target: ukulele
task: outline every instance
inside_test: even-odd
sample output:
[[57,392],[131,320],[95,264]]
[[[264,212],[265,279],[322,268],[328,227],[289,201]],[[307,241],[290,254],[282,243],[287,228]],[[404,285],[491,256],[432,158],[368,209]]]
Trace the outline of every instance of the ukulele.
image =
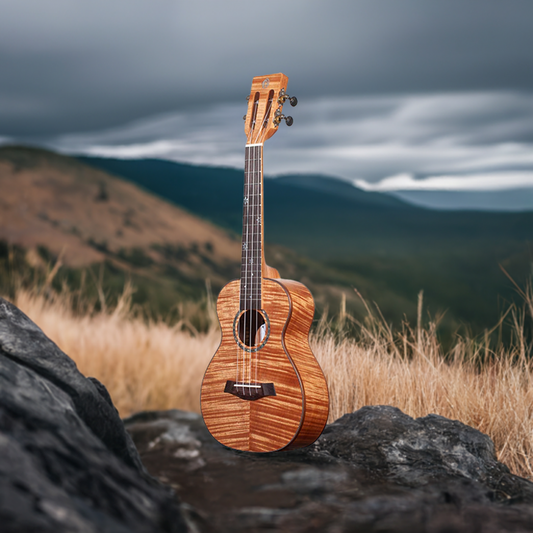
[[254,452],[270,452],[308,446],[320,436],[328,418],[329,398],[325,377],[309,346],[308,336],[314,313],[314,301],[308,289],[299,282],[281,279],[277,270],[266,265],[264,258],[263,203],[263,143],[277,131],[281,120],[292,126],[292,117],[282,115],[283,105],[287,99],[294,107],[298,100],[286,93],[288,77],[280,73],[253,78],[245,119],[246,136],[241,277],[227,284],[221,291],[217,301],[217,312],[221,328],[221,342],[204,375],[201,390],[201,407],[205,424],[213,437],[229,448]]

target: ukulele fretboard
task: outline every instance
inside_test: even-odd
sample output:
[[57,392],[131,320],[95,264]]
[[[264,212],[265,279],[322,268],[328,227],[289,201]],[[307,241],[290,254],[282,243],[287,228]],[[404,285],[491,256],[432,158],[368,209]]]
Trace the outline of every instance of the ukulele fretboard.
[[245,149],[245,174],[243,204],[243,225],[240,300],[240,309],[261,309],[262,250],[262,144],[248,144]]

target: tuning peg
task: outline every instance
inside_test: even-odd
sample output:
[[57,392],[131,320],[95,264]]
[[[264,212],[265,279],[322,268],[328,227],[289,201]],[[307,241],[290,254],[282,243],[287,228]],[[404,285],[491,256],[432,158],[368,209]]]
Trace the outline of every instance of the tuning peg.
[[296,97],[295,96],[291,97],[287,94],[285,92],[285,88],[281,89],[278,101],[279,104],[283,105],[288,98],[289,101],[291,106],[294,107],[297,105],[298,101]]
[[294,122],[292,117],[283,115],[279,110],[277,110],[273,121],[275,125],[275,126],[279,126],[281,120],[285,120],[287,126],[292,126],[293,122]]

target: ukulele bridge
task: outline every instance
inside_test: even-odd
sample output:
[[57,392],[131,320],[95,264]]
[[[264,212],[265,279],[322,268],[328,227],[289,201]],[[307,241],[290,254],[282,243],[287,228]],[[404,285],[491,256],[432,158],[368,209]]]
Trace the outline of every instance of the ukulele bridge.
[[224,392],[232,394],[244,400],[253,401],[268,396],[276,396],[275,388],[273,383],[245,383],[228,380],[225,387]]

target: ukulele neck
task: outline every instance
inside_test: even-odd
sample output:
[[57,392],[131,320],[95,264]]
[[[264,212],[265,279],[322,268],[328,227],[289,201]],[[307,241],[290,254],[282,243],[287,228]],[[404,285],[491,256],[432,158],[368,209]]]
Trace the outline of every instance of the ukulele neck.
[[245,158],[243,212],[243,225],[241,271],[240,302],[240,310],[262,309],[262,296],[261,291],[263,272],[263,149],[262,142],[257,144],[247,144],[245,148]]

